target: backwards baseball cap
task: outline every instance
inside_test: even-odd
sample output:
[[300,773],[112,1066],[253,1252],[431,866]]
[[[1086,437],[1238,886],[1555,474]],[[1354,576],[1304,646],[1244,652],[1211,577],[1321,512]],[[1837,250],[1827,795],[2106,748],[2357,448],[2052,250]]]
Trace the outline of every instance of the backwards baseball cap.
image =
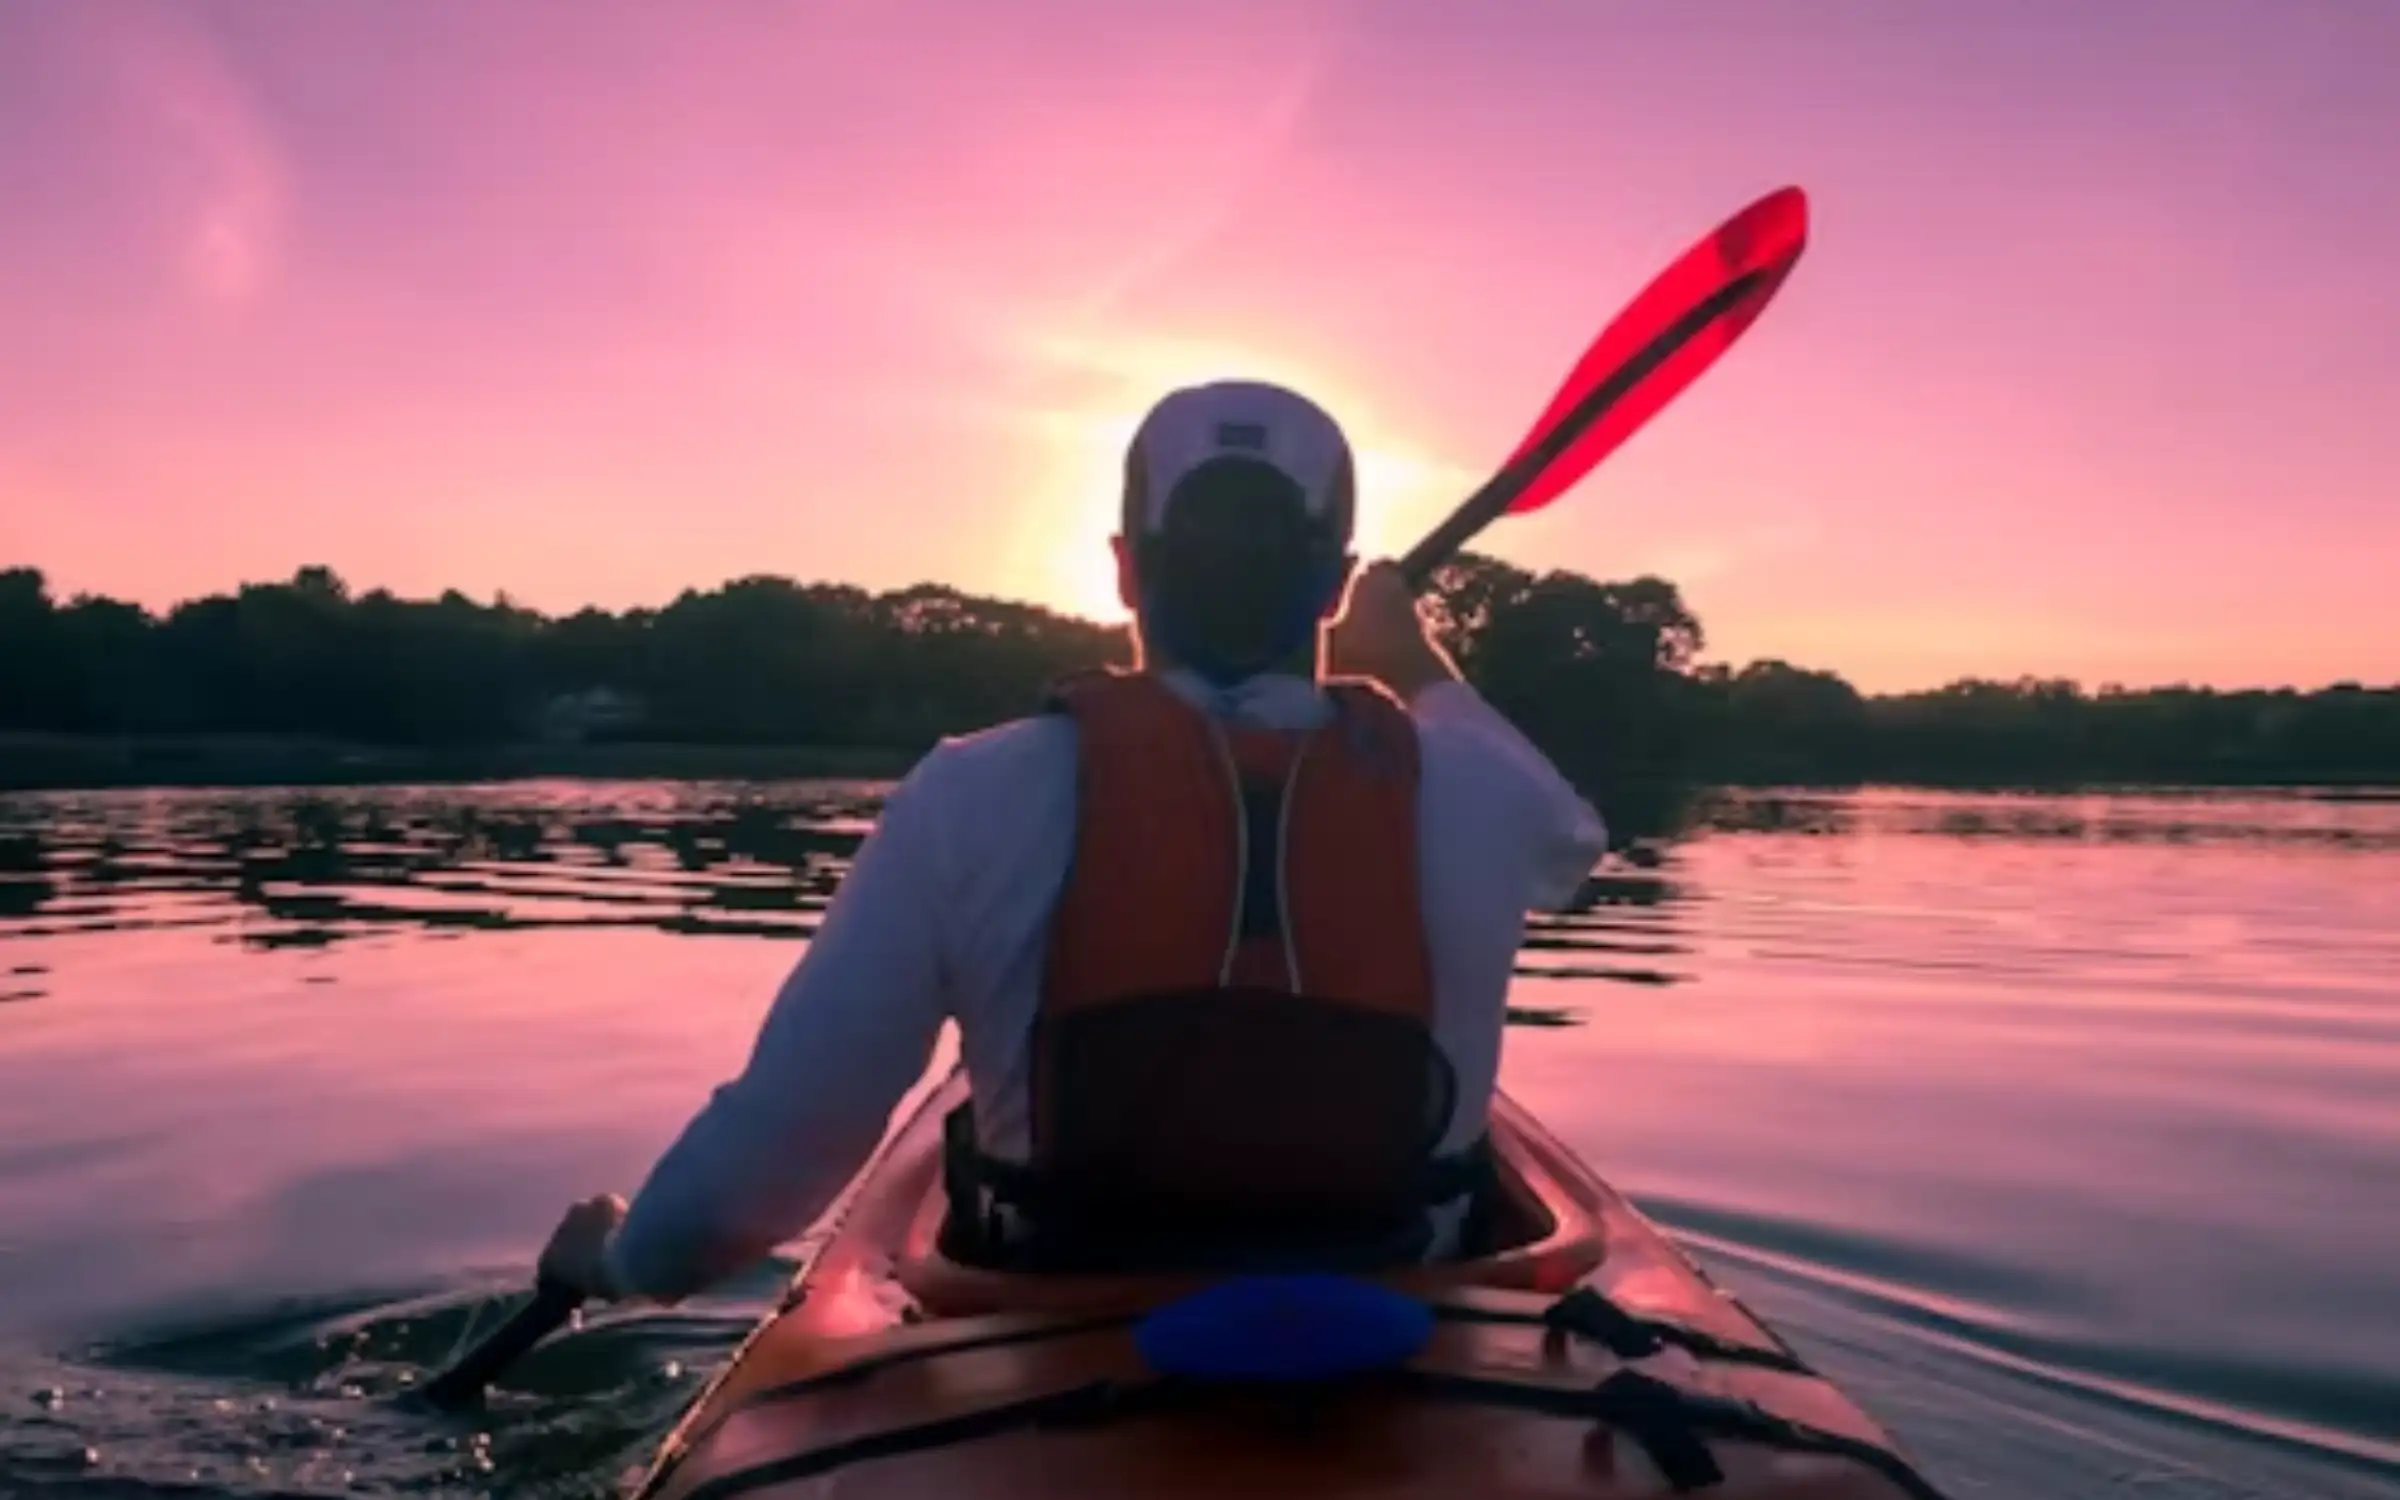
[[[1348,545],[1354,522],[1355,486],[1352,453],[1340,426],[1322,408],[1291,390],[1267,383],[1229,380],[1178,389],[1156,403],[1138,428],[1127,451],[1122,524],[1125,537],[1137,540],[1161,532],[1178,500],[1203,488],[1186,483],[1202,472],[1223,476],[1228,469],[1249,468],[1265,483],[1294,490],[1312,530],[1337,549]],[[1204,487],[1222,492],[1223,484]]]
[[1356,505],[1352,455],[1343,431],[1325,411],[1292,391],[1261,382],[1223,381],[1176,390],[1152,407],[1126,451],[1122,532],[1135,551],[1149,633],[1177,661],[1227,686],[1284,659],[1309,639],[1343,578]]

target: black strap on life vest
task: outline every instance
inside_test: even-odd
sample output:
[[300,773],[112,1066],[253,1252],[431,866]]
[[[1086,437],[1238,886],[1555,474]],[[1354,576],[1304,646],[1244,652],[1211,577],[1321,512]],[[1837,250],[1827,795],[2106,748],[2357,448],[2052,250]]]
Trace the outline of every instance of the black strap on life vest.
[[964,1263],[1033,1272],[1077,1272],[1195,1270],[1230,1272],[1276,1269],[1374,1270],[1415,1263],[1430,1249],[1433,1211],[1461,1201],[1480,1202],[1496,1179],[1487,1137],[1458,1152],[1428,1157],[1414,1187],[1413,1202],[1420,1210],[1403,1229],[1317,1237],[1261,1239],[1232,1224],[1224,1236],[1196,1237],[1188,1244],[1163,1243],[1132,1225],[1121,1238],[1080,1223],[1070,1237],[1045,1235],[1043,1225],[1075,1217],[1056,1184],[1038,1168],[993,1157],[979,1147],[971,1100],[954,1108],[943,1120],[943,1180],[947,1204],[941,1249]]

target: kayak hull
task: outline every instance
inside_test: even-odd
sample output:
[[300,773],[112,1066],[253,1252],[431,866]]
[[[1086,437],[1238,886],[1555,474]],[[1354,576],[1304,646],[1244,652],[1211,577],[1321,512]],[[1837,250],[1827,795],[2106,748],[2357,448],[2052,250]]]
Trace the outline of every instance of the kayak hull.
[[1375,1278],[1434,1308],[1431,1337],[1403,1365],[1339,1381],[1234,1385],[1164,1377],[1145,1360],[1135,1333],[1141,1315],[1207,1284],[1191,1276],[1027,1276],[962,1265],[942,1255],[941,1118],[967,1095],[955,1073],[923,1099],[861,1176],[780,1310],[760,1325],[667,1439],[640,1488],[644,1500],[822,1496],[1228,1495],[1585,1497],[1669,1494],[1677,1480],[1723,1500],[1840,1500],[1929,1494],[1876,1425],[1506,1096],[1492,1110],[1502,1202],[1491,1241],[1459,1261]]

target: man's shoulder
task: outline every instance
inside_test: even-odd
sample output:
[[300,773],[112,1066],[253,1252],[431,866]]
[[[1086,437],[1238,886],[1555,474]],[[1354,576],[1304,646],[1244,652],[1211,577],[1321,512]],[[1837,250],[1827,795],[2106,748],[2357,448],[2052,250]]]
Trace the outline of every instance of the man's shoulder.
[[904,784],[911,793],[946,798],[951,795],[978,796],[1023,789],[1072,765],[1075,743],[1073,724],[1061,714],[1034,714],[968,734],[945,737],[917,763]]
[[1076,778],[1073,727],[1062,715],[1035,715],[969,734],[945,738],[922,758],[886,804],[885,818],[907,829],[902,836],[928,864],[926,873],[958,920],[973,923],[973,914],[1015,910],[1010,891],[1041,888],[1052,865],[1062,859],[1073,821]]

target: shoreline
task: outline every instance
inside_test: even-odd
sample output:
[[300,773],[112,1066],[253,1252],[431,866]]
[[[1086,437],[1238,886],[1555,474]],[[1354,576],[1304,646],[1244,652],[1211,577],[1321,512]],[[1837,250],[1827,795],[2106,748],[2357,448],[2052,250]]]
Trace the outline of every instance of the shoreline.
[[[518,743],[452,747],[389,746],[275,735],[90,736],[0,731],[0,794],[166,788],[447,784],[539,780],[898,780],[917,762],[923,748],[659,742]],[[2229,776],[2204,780],[2042,776],[1770,777],[1726,773],[1721,769],[1688,782],[1688,790],[1834,792],[1876,786],[1936,791],[2062,795],[2251,792],[2311,793],[2318,801],[2400,802],[2400,783],[2317,774]]]
[[297,736],[219,735],[113,737],[0,732],[0,794],[142,788],[321,786],[573,779],[594,780],[884,780],[902,777],[921,755],[922,750],[852,746],[734,745],[635,742],[561,743],[529,742],[481,746],[421,747],[358,744]]

